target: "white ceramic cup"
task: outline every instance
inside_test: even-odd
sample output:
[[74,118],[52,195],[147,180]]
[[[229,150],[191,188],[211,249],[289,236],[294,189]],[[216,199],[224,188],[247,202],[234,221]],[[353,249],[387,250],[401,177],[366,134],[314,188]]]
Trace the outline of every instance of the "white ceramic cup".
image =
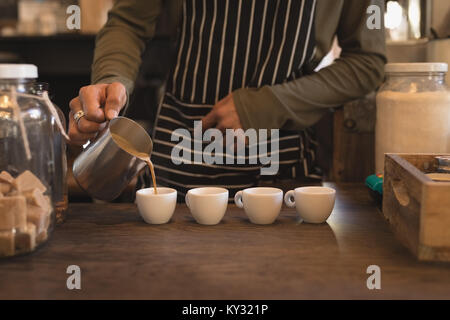
[[240,208],[244,208],[245,212],[252,223],[264,225],[273,223],[279,215],[283,201],[283,192],[281,189],[269,187],[253,187],[255,188],[250,188],[237,192],[234,198],[235,204]]
[[156,195],[154,192],[153,186],[152,188],[139,189],[136,193],[136,201],[139,212],[144,221],[150,224],[163,224],[168,222],[171,218],[175,210],[177,198],[177,192],[175,189],[163,187],[158,187]]
[[287,206],[292,208],[295,207],[298,214],[306,223],[322,223],[326,221],[331,214],[334,206],[336,190],[328,187],[314,187],[300,187],[287,192],[284,199]]
[[202,187],[189,190],[185,197],[185,201],[192,215],[197,222],[197,223],[205,225],[216,225],[221,221],[226,211],[228,202],[229,193],[227,189],[216,187]]

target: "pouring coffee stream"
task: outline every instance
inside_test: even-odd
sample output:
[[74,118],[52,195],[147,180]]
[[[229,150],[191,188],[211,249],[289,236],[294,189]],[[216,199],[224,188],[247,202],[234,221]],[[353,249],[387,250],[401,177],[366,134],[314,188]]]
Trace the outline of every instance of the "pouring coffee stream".
[[111,133],[111,135],[112,139],[116,142],[119,147],[125,151],[133,155],[143,161],[146,162],[147,166],[149,167],[152,178],[154,193],[157,194],[156,176],[155,175],[153,163],[151,162],[149,154],[137,151],[127,140],[117,134]]

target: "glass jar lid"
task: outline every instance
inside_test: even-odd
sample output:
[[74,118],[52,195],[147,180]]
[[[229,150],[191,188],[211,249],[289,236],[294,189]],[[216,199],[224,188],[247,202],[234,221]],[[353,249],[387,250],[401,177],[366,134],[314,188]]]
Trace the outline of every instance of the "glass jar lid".
[[38,78],[38,70],[36,66],[31,64],[0,64],[0,79],[34,79]]
[[422,72],[426,73],[431,72],[441,72],[446,73],[448,70],[448,63],[388,63],[385,67],[385,72],[388,73],[422,73]]

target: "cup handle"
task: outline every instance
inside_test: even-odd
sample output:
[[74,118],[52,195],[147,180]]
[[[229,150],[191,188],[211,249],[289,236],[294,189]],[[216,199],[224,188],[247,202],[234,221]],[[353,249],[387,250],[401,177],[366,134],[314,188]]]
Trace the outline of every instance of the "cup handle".
[[289,190],[285,195],[284,200],[287,207],[291,208],[295,207],[295,199],[294,194],[295,196],[294,190]]
[[243,208],[242,195],[242,191],[240,191],[235,194],[234,201],[237,207],[242,208]]
[[190,208],[189,199],[189,193],[186,193],[185,198],[185,202],[188,208]]

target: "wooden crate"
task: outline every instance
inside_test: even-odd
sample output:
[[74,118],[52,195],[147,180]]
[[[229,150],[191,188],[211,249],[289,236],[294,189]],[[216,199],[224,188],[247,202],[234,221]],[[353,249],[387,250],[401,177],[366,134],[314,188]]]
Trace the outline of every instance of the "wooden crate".
[[385,172],[383,188],[383,214],[387,218],[400,241],[420,260],[427,261],[450,261],[450,182],[436,182],[427,177],[424,173],[436,172],[437,167],[436,154],[387,154],[385,158]]

